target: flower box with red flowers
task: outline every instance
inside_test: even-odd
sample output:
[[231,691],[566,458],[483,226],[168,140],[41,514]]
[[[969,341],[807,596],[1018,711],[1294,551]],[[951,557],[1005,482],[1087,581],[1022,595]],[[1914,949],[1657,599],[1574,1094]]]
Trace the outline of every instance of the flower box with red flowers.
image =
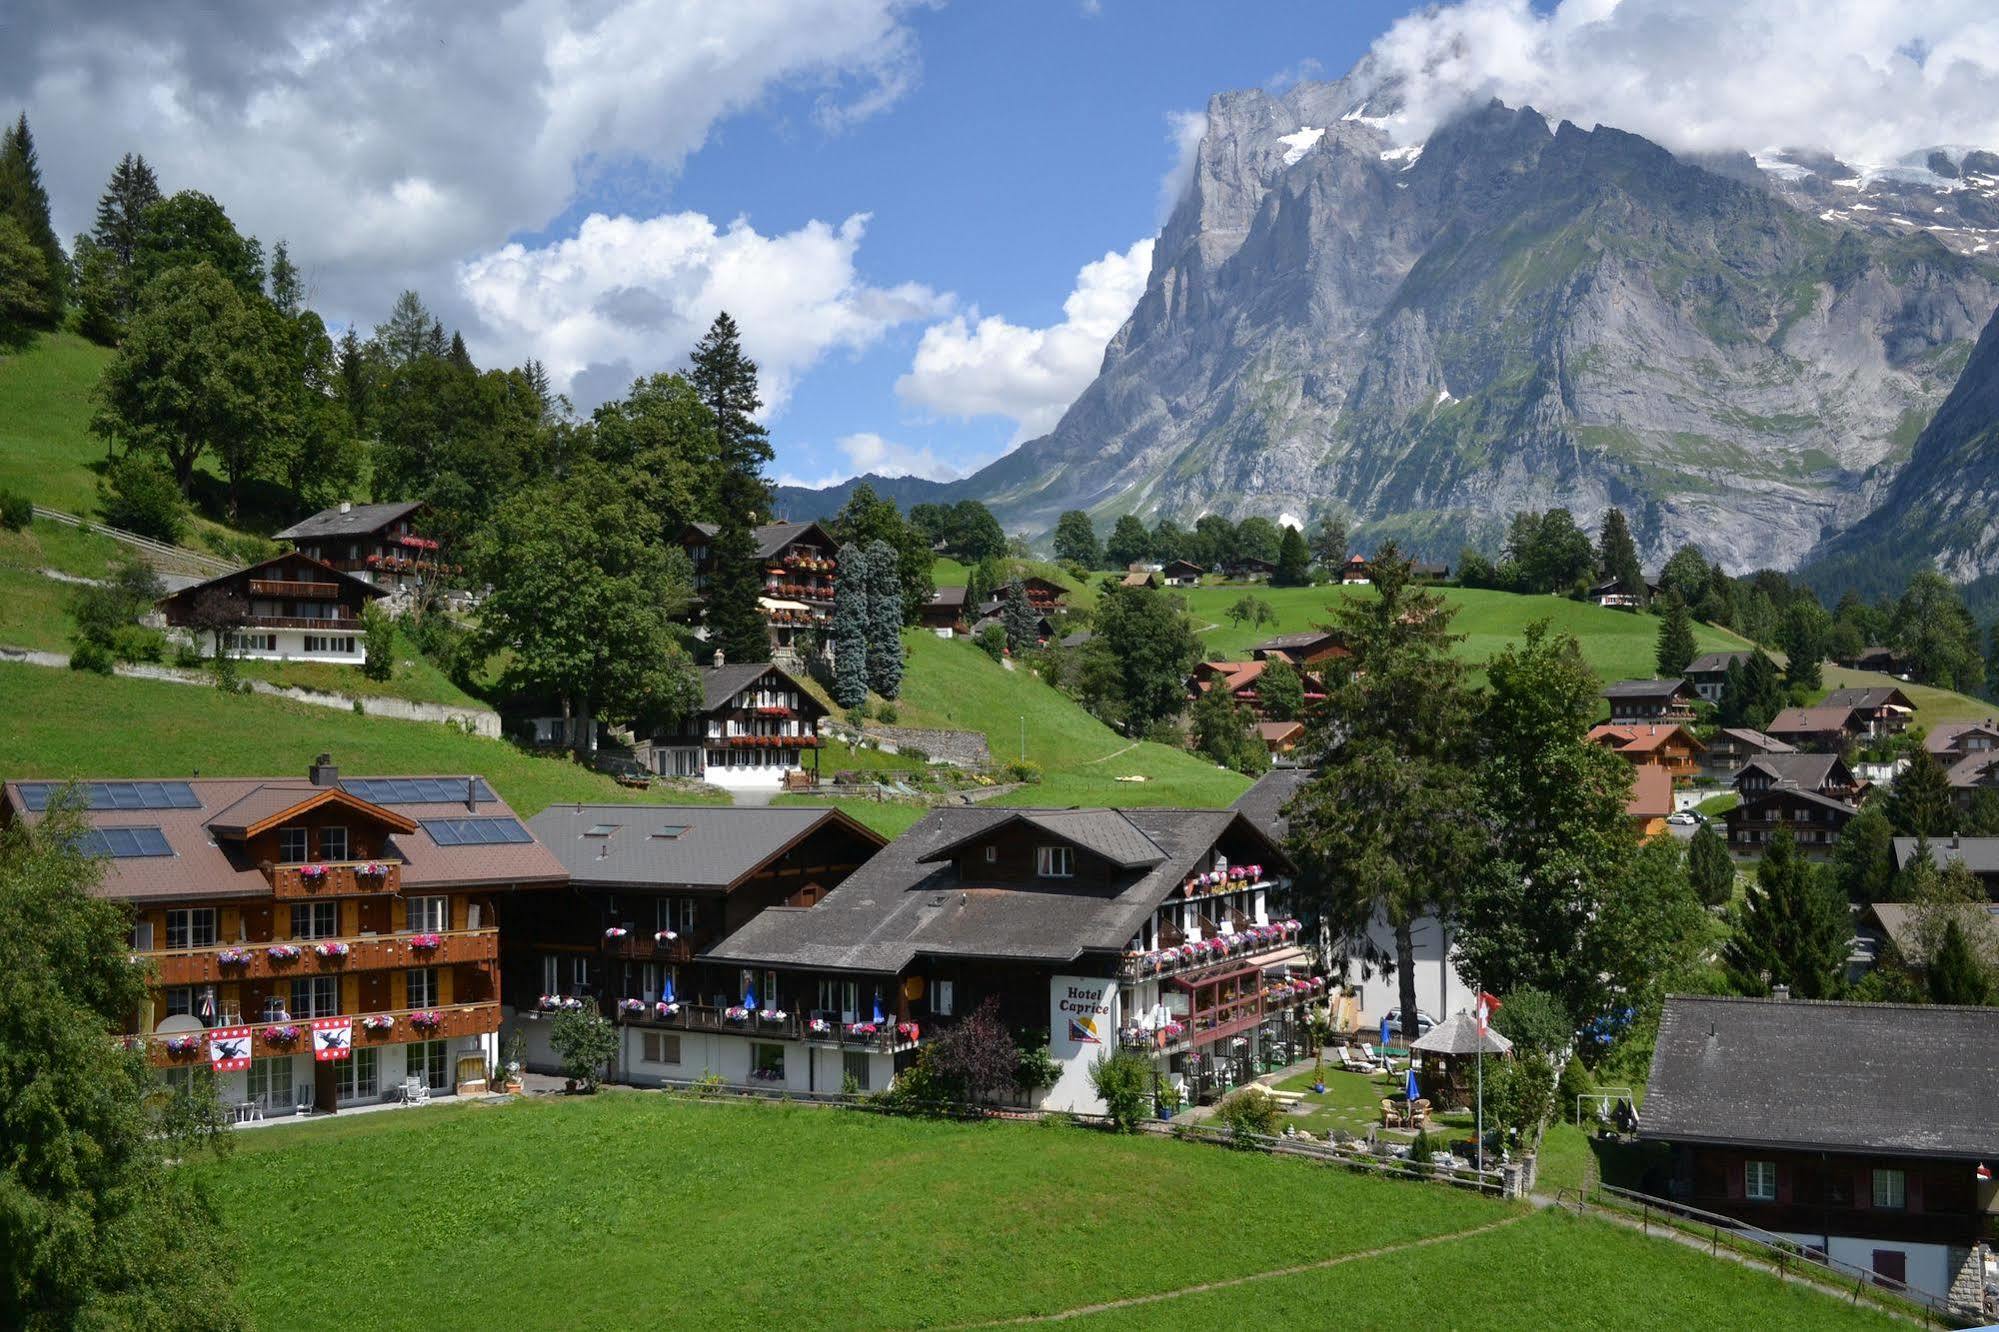
[[343,942],[331,941],[317,944],[313,950],[320,959],[327,961],[344,961],[349,955],[349,945]]
[[642,1000],[635,998],[627,998],[620,1001],[619,1008],[621,1013],[630,1016],[638,1016],[644,1014],[647,1005]]
[[410,1013],[409,1020],[412,1027],[421,1032],[435,1032],[442,1024],[442,1014],[434,1010],[424,1010]]
[[411,936],[408,942],[411,949],[418,952],[427,952],[436,950],[441,945],[441,937],[435,933],[419,933]]
[[200,1037],[191,1035],[169,1037],[164,1044],[168,1055],[175,1058],[187,1058],[195,1054],[200,1049]]
[[276,944],[265,949],[267,958],[274,964],[282,965],[296,962],[302,956],[300,948],[286,944]]
[[249,950],[233,948],[222,948],[216,955],[216,962],[223,967],[236,967],[247,966],[253,957]]
[[297,1044],[303,1035],[299,1026],[286,1024],[264,1028],[263,1035],[266,1043],[272,1046],[282,1048]]

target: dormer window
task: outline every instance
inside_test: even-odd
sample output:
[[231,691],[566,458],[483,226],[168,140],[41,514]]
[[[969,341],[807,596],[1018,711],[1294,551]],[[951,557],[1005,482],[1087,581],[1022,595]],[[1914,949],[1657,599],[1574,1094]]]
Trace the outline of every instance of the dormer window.
[[292,864],[303,863],[309,858],[308,839],[308,830],[301,826],[281,827],[278,832],[279,842],[279,859],[281,863]]
[[1073,877],[1073,848],[1066,846],[1042,846],[1037,849],[1037,873],[1041,878],[1062,878]]

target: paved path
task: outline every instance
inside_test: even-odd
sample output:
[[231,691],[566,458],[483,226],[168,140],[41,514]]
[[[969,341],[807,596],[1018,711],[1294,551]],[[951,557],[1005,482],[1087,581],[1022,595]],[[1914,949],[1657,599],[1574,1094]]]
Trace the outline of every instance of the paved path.
[[1413,1250],[1456,1242],[1514,1225],[1532,1213],[1523,1212],[1465,1230],[1436,1235],[1340,1255],[1313,1262],[1202,1283],[1181,1288],[1072,1308],[1054,1313],[963,1325],[967,1327],[1013,1326],[1061,1321],[1169,1301],[1191,1295],[1237,1287],[1260,1281],[1290,1277]]

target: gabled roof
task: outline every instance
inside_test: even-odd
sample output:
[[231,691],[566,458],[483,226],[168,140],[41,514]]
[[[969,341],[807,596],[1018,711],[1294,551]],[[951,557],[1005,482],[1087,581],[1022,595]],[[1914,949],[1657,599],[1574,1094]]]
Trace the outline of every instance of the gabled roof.
[[[838,546],[831,535],[818,522],[780,522],[754,527],[751,532],[756,558],[765,559],[777,554],[804,536],[815,533],[821,542],[830,548]],[[719,526],[713,523],[697,522],[689,525],[704,537],[713,538],[719,531]]]
[[1970,734],[1981,734],[1999,743],[1999,723],[1987,720],[1962,722],[1939,722],[1930,728],[1923,740],[1925,749],[1932,754],[1944,754],[1955,748],[1963,737]]
[[1129,587],[1156,586],[1158,581],[1157,575],[1149,571],[1133,571],[1124,575],[1120,582],[1121,586]]
[[1740,786],[1743,776],[1753,771],[1760,771],[1778,784],[1817,792],[1836,778],[1843,778],[1842,785],[1851,783],[1851,775],[1839,755],[1801,753],[1764,754],[1747,761],[1738,773],[1734,784]]
[[1787,742],[1779,740],[1760,731],[1748,728],[1721,728],[1719,734],[1728,736],[1768,754],[1792,754],[1798,752],[1795,747]]
[[1802,789],[1788,784],[1779,784],[1744,797],[1741,802],[1724,817],[1732,820],[1739,815],[1744,816],[1769,804],[1787,801],[1800,801],[1850,817],[1859,813],[1856,805],[1815,791]]
[[337,569],[329,564],[296,551],[286,551],[248,566],[185,586],[159,599],[158,605],[165,607],[171,604],[191,604],[205,589],[262,577],[271,566],[281,564],[303,564],[311,567],[317,582],[331,582],[357,594],[365,599],[387,596],[387,592],[362,579]]
[[1285,652],[1324,645],[1340,646],[1339,636],[1335,630],[1316,629],[1275,635],[1252,646],[1251,654],[1267,652]]
[[964,586],[948,586],[935,588],[927,604],[932,607],[962,609],[966,604],[968,588]]
[[1165,859],[1166,853],[1117,810],[1074,810],[1016,813],[924,855],[923,861],[951,860],[968,842],[982,841],[1017,822],[1088,851],[1122,869],[1154,865]]
[[421,501],[404,502],[352,505],[344,510],[338,506],[327,508],[275,534],[273,539],[279,541],[298,541],[369,535],[424,507]]
[[1281,812],[1289,802],[1314,776],[1308,768],[1271,768],[1234,802],[1232,808],[1242,813],[1270,840],[1281,844],[1288,835],[1288,820]]
[[1255,729],[1260,738],[1268,745],[1281,745],[1292,741],[1302,736],[1305,729],[1303,722],[1294,721],[1263,721],[1255,723]]
[[1699,753],[1707,748],[1690,731],[1676,723],[1637,723],[1605,723],[1592,728],[1586,738],[1594,742],[1609,742],[1616,752],[1627,755],[1652,753],[1677,741],[1683,741],[1692,752]]
[[1643,1108],[1642,1139],[1988,1161],[1999,1151],[1999,1008],[1674,996],[1665,1001]]
[[1664,701],[1679,696],[1694,697],[1692,689],[1682,678],[1667,679],[1643,679],[1618,681],[1607,685],[1601,695],[1608,699],[1654,699]]
[[823,714],[824,708],[812,694],[782,667],[766,661],[702,666],[699,671],[703,690],[703,711],[713,711],[724,706],[742,690],[768,673],[775,673],[799,693],[801,707]]
[[1943,775],[1955,787],[1989,786],[1985,778],[1995,764],[1999,764],[1999,749],[1982,749],[1974,754],[1967,754],[1950,765],[1950,771]]
[[[1927,964],[1928,957],[1918,925],[1918,906],[1910,903],[1875,903],[1866,912],[1877,922],[1883,936],[1892,943],[1905,962],[1911,967],[1920,968]],[[1965,902],[1940,905],[1939,910],[1948,914],[1943,919],[1955,917],[1972,948],[1987,960],[1988,965],[1999,964],[1999,918],[1989,906]]]
[[1632,793],[1627,802],[1626,813],[1630,818],[1646,820],[1668,817],[1673,811],[1673,791],[1671,775],[1664,767],[1652,764],[1634,766]]
[[[1927,840],[1929,858],[1941,870],[1953,859],[1960,860],[1975,874],[1988,875],[1999,874],[1999,837],[1947,837]],[[1915,860],[1918,846],[1923,844],[1921,838],[1897,837],[1892,840],[1897,869],[1905,868]]]
[[[886,844],[886,839],[835,809],[699,805],[609,804],[565,804],[550,806],[527,823],[578,885],[653,888],[697,887],[728,890],[817,831],[839,829],[851,833],[872,851]],[[612,831],[591,836],[600,827]]]
[[1180,573],[1191,572],[1198,575],[1207,572],[1205,567],[1192,561],[1183,559],[1177,559],[1164,564],[1162,572],[1172,577]]
[[254,837],[287,819],[297,817],[328,804],[338,804],[405,834],[416,831],[416,821],[390,809],[361,799],[338,787],[315,786],[308,781],[264,783],[242,795],[207,821],[206,826],[217,835],[238,839]]
[[[895,974],[923,955],[1066,963],[1088,952],[1118,952],[1224,835],[1243,836],[1259,846],[1258,859],[1289,868],[1281,851],[1234,811],[1170,809],[1111,811],[1022,811],[973,807],[936,808],[811,908],[767,908],[703,957],[719,962]],[[1105,886],[1084,880],[1039,880],[1023,886],[965,882],[937,857],[948,848],[962,845],[1022,815],[1115,815],[1164,856],[1158,863],[1122,873]]]
[[1688,675],[1724,673],[1733,662],[1749,660],[1753,653],[1749,650],[1732,650],[1701,654],[1690,662],[1682,674]]
[[1892,686],[1843,687],[1830,691],[1818,706],[1825,707],[1845,707],[1871,710],[1889,706],[1913,710],[1914,704],[1900,689]]
[[1765,729],[1770,735],[1809,734],[1856,729],[1854,709],[1850,707],[1825,706],[1787,708],[1777,714]]

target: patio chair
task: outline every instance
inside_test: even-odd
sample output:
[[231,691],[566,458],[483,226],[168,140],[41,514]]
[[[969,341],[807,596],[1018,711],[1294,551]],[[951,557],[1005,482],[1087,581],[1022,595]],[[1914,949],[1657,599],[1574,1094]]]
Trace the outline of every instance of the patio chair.
[[1407,1066],[1406,1058],[1399,1066],[1384,1050],[1378,1053],[1371,1043],[1363,1043],[1361,1048],[1365,1056],[1377,1065],[1382,1072],[1393,1073],[1403,1071]]
[[302,1118],[309,1117],[316,1112],[316,1099],[314,1086],[302,1085],[295,1089],[294,1109],[296,1114]]
[[419,1077],[406,1077],[403,1082],[401,1100],[404,1105],[414,1105],[426,1103],[428,1099],[428,1089],[426,1081]]

